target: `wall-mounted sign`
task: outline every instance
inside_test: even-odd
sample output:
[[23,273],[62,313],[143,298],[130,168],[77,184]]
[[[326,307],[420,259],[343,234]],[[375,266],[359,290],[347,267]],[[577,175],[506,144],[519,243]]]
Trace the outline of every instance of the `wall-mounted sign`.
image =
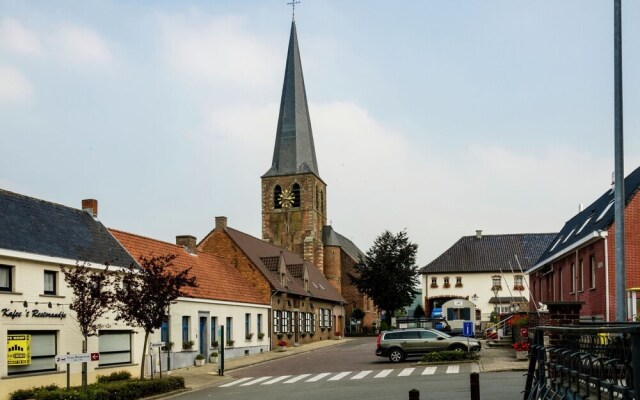
[[7,335],[7,355],[8,365],[31,365],[31,335]]
[[66,313],[61,311],[57,312],[45,311],[36,309],[20,311],[13,309],[4,308],[0,310],[0,315],[3,317],[10,318],[12,319],[25,317],[26,318],[43,318],[62,319],[66,318]]

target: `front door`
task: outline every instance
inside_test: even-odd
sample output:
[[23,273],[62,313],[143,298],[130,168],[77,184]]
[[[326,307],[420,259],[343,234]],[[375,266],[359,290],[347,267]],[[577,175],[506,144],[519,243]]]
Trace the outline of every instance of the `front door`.
[[201,317],[203,316],[199,317],[199,353],[203,355],[207,355],[207,349],[206,335],[207,331],[206,327],[207,321],[207,317]]

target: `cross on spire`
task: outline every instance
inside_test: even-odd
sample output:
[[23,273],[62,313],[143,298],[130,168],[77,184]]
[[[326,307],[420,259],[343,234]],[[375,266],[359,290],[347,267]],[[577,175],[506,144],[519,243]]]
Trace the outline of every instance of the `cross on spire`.
[[292,7],[292,20],[295,20],[295,8],[296,4],[300,4],[300,1],[292,0],[292,1],[287,3],[287,5],[291,5]]

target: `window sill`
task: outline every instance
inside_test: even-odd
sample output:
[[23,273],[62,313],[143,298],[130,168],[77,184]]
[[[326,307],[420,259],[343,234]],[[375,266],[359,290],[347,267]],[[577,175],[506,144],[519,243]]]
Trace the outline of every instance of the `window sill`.
[[23,293],[21,292],[5,291],[0,290],[0,295],[4,294],[5,295],[23,295]]
[[59,374],[63,374],[67,372],[65,370],[61,371],[55,370],[57,371],[46,371],[29,373],[10,375],[4,376],[3,375],[2,380],[11,379],[17,379],[27,377],[41,376]]
[[63,299],[67,297],[65,296],[64,296],[53,294],[40,294],[39,297],[52,298],[58,298]]

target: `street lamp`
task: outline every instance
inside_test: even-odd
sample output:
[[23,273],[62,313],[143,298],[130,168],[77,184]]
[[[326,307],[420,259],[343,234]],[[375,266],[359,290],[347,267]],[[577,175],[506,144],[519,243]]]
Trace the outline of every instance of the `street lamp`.
[[498,316],[498,303],[499,305],[498,297],[499,287],[494,285],[492,289],[496,302],[494,307],[494,311],[496,315],[496,319]]

